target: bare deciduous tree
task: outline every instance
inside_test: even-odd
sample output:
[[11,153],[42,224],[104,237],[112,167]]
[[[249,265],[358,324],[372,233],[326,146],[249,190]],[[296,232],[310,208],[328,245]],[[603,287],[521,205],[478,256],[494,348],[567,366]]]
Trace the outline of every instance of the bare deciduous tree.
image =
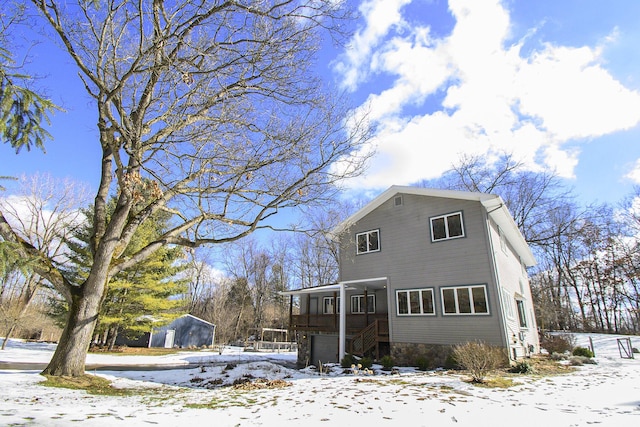
[[[365,122],[347,119],[345,106],[331,96],[313,74],[315,56],[322,34],[336,34],[345,15],[340,2],[307,0],[278,2],[264,1],[217,1],[181,2],[109,0],[99,2],[31,1],[73,62],[96,109],[101,152],[100,179],[94,202],[92,247],[93,265],[84,283],[72,283],[49,259],[25,244],[22,251],[42,258],[37,271],[69,298],[70,316],[54,355],[45,372],[52,375],[84,375],[85,358],[107,281],[115,274],[140,262],[163,245],[172,244],[190,247],[234,241],[268,225],[264,221],[281,210],[320,201],[328,188],[345,178],[361,173],[362,158],[352,156],[370,136]],[[173,213],[174,227],[130,257],[121,257],[137,227],[160,209]],[[21,241],[9,224],[0,216],[0,233],[6,240]],[[106,203],[113,188],[118,198],[114,212],[107,216]],[[131,210],[143,193],[154,195],[141,210]],[[332,165],[347,158],[350,163],[338,169]]]
[[[63,180],[55,179],[47,174],[37,174],[29,177],[23,176],[20,180],[18,190],[4,198],[0,198],[0,210],[20,239],[45,256],[56,266],[63,266],[67,261],[65,244],[72,234],[74,228],[84,220],[80,208],[87,204],[87,191],[84,186],[68,179]],[[37,260],[22,259],[26,263],[22,273],[18,276],[23,280],[14,280],[10,292],[3,286],[1,311],[7,327],[5,337],[9,338],[24,316],[32,303],[45,284],[43,277],[31,268]]]

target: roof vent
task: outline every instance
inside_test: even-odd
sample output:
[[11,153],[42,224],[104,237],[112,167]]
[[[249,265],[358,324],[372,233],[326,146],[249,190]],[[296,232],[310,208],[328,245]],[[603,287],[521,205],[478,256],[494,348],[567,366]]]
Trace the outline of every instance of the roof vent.
[[403,200],[402,195],[398,195],[394,197],[394,206],[398,207],[403,205]]

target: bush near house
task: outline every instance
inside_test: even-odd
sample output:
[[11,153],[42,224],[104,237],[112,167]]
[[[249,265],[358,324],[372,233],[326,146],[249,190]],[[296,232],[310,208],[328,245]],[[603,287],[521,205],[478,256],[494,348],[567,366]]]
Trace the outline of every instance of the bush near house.
[[453,351],[453,355],[457,363],[469,372],[473,382],[480,383],[484,382],[485,377],[492,371],[507,366],[507,357],[504,349],[492,346],[483,342],[477,341],[475,342],[469,342],[454,346]]
[[557,353],[562,354],[570,351],[574,348],[575,342],[575,338],[567,334],[552,334],[546,333],[541,336],[540,343],[541,347],[546,350],[550,354]]
[[574,356],[579,356],[583,357],[590,358],[594,357],[594,354],[590,349],[583,347],[578,346],[573,349],[572,354]]
[[383,370],[388,371],[392,369],[394,365],[394,361],[390,355],[384,355],[380,360],[380,362],[383,368]]

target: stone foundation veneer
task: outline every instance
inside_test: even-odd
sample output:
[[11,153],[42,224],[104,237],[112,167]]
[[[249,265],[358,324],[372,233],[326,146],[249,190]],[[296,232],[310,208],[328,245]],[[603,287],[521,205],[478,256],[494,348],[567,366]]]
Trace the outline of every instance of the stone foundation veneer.
[[417,366],[416,361],[420,358],[426,358],[429,364],[430,369],[441,367],[451,368],[449,357],[452,352],[453,346],[449,345],[428,344],[418,343],[391,343],[391,356],[395,365],[400,366]]
[[311,356],[310,351],[310,344],[311,340],[310,335],[300,332],[297,338],[297,345],[298,349],[297,358],[297,368],[304,368],[308,366],[310,362],[309,360]]
[[[421,357],[426,358],[429,363],[429,368],[445,367],[450,368],[448,359],[452,351],[453,346],[449,345],[428,344],[416,343],[391,343],[391,356],[395,366],[417,366],[416,360]],[[310,364],[310,348],[311,338],[309,334],[300,333],[297,340],[298,347],[297,364],[298,368],[304,368]]]

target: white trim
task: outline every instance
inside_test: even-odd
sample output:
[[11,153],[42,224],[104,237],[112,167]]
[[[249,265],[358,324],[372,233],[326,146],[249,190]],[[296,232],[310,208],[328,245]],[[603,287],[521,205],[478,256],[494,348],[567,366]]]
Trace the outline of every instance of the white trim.
[[[351,296],[351,314],[365,314],[364,308],[364,294],[355,294]],[[367,294],[367,298],[373,298],[373,306],[367,306],[368,310],[374,309],[372,311],[368,311],[368,314],[376,314],[376,298],[375,293],[370,293],[372,294]],[[354,305],[354,298],[363,300],[360,304],[362,311],[353,311]]]
[[[355,237],[356,255],[362,255],[370,253],[378,252],[381,250],[380,239],[380,229],[374,229],[370,230],[356,233]],[[369,251],[370,241],[370,235],[374,232],[377,236],[377,248]],[[362,234],[366,236],[366,251],[360,251],[359,238]]]
[[340,306],[339,321],[339,356],[338,361],[339,363],[344,359],[346,352],[346,293],[345,284],[346,283],[342,282],[339,284],[340,288]]
[[[429,218],[430,229],[431,235],[431,241],[432,243],[454,239],[463,238],[466,236],[462,211],[458,211],[440,215],[434,216]],[[454,236],[450,236],[448,217],[458,216],[460,220],[460,225],[462,234]],[[436,239],[435,236],[433,220],[443,219],[444,221],[445,233],[445,237],[440,238]]]
[[[442,316],[483,316],[490,315],[488,295],[487,284],[477,284],[474,285],[448,286],[439,288],[441,292],[442,312]],[[484,291],[484,297],[487,312],[482,312],[476,313],[472,289],[475,288],[482,288]],[[467,289],[470,305],[471,312],[465,313],[460,312],[460,309],[458,299],[458,289]],[[454,300],[456,311],[455,313],[447,312],[446,313],[445,306],[444,290],[453,290]]]
[[[423,288],[397,289],[395,291],[396,315],[399,317],[422,316],[436,316],[435,297],[435,291],[433,287],[425,287]],[[410,295],[408,295],[412,292],[419,292],[420,313],[412,313],[410,309],[411,306]],[[432,312],[430,313],[424,311],[423,300],[422,295],[423,291],[429,291],[431,295]],[[398,296],[399,293],[407,293],[407,313],[400,313],[399,299]]]

